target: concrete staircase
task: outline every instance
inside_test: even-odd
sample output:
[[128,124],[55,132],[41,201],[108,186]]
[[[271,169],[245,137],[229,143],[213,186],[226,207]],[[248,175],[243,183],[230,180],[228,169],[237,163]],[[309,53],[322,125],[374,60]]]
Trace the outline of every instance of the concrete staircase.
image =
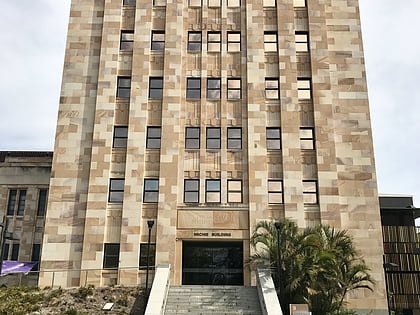
[[165,311],[165,315],[183,314],[206,315],[262,315],[257,289],[256,287],[232,286],[213,286],[191,285],[187,286],[171,286],[169,289]]

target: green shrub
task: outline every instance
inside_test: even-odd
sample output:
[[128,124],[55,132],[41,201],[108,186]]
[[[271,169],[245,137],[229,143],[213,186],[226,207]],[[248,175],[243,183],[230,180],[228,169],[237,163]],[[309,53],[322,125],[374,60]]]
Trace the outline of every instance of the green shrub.
[[79,297],[84,298],[85,298],[89,295],[93,295],[93,290],[94,286],[93,285],[89,285],[86,287],[81,287],[78,289]]

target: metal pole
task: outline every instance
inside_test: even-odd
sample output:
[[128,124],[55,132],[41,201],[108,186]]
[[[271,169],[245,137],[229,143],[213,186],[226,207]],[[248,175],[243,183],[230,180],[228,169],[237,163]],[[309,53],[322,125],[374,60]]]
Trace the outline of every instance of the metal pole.
[[145,289],[146,297],[148,300],[149,295],[148,288],[149,268],[149,262],[150,248],[151,234],[151,230],[154,224],[154,222],[153,220],[149,220],[147,221],[148,229],[148,234],[147,253],[147,261],[146,276],[146,280]]

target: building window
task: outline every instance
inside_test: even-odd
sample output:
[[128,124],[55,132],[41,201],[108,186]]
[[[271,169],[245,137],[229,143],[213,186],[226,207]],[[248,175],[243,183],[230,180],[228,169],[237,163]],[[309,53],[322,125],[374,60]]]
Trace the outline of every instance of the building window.
[[151,46],[151,50],[163,51],[165,46],[165,32],[163,31],[152,31]]
[[206,180],[206,202],[209,203],[220,203],[221,201],[221,185],[220,180]]
[[228,180],[227,183],[227,187],[228,191],[227,198],[228,203],[242,203],[242,181],[240,180]]
[[148,252],[148,245],[147,243],[144,243],[140,244],[140,252],[139,265],[139,269],[143,269],[147,268],[147,266],[151,267],[153,269],[155,265],[156,244],[152,243],[150,244],[149,249],[149,256],[147,256]]
[[221,5],[221,1],[219,0],[208,0],[208,6],[211,7],[220,7]]
[[143,201],[146,203],[156,203],[158,202],[159,188],[159,179],[145,179],[144,184],[144,196]]
[[300,145],[301,149],[306,150],[311,150],[315,149],[314,133],[314,129],[310,127],[305,127],[307,128],[300,128]]
[[46,189],[40,189],[39,192],[38,197],[37,216],[44,216],[46,211],[47,203],[47,196],[48,190]]
[[266,131],[266,135],[267,149],[270,150],[280,150],[281,148],[281,132],[280,128],[267,128]]
[[276,7],[276,0],[263,0],[263,7]]
[[209,149],[220,149],[221,147],[221,132],[220,127],[208,127],[206,131],[206,148]]
[[20,190],[19,193],[19,197],[17,211],[17,216],[23,216],[24,214],[25,205],[26,201],[26,190]]
[[186,131],[185,146],[187,149],[199,149],[200,147],[200,128],[198,127],[186,127]]
[[227,148],[230,149],[241,149],[242,147],[242,128],[234,127],[229,127],[227,130]]
[[303,194],[304,204],[316,204],[318,203],[317,190],[317,181],[309,180],[304,180],[303,183]]
[[189,6],[196,7],[201,7],[202,5],[201,0],[188,0]]
[[131,82],[131,78],[129,77],[118,77],[117,80],[117,98],[130,98]]
[[127,146],[128,131],[128,127],[126,126],[115,126],[114,128],[113,143],[113,147],[116,148],[126,148]]
[[17,190],[10,190],[9,193],[8,200],[7,211],[7,215],[12,216],[10,215],[14,215],[16,202],[17,200]]
[[187,179],[185,180],[184,181],[184,203],[198,203],[199,201],[199,180],[197,179]]
[[10,260],[13,261],[18,261],[19,253],[20,244],[14,243],[16,244],[12,244],[12,249],[11,256]]
[[210,52],[217,52],[221,50],[221,33],[219,32],[208,32],[207,37],[207,50]]
[[240,99],[241,97],[241,81],[242,80],[234,78],[236,79],[228,79],[227,82],[227,98],[230,99]]
[[110,179],[109,192],[109,202],[117,203],[121,203],[123,202],[124,192],[124,179]]
[[149,98],[158,99],[162,99],[163,95],[163,78],[161,77],[150,77],[149,82]]
[[134,38],[134,31],[128,30],[123,30],[122,32],[121,30],[120,46],[120,50],[128,51],[132,51],[133,50]]
[[228,32],[227,35],[227,50],[230,52],[239,52],[241,49],[241,36],[240,32]]
[[268,183],[268,203],[271,204],[282,204],[283,202],[283,182],[280,180],[269,180]]
[[294,7],[306,7],[306,0],[293,0]]
[[3,260],[8,260],[9,256],[9,244],[7,243],[4,244],[3,255]]
[[210,99],[220,99],[221,97],[221,79],[219,78],[208,78],[207,81],[207,98]]
[[147,127],[147,133],[146,148],[153,149],[159,149],[161,145],[161,127]]
[[298,98],[301,99],[311,99],[311,80],[309,79],[304,78],[300,78],[297,82],[298,88]]
[[190,31],[188,33],[188,45],[187,49],[190,51],[201,51],[202,37],[202,32]]
[[275,32],[264,32],[264,48],[265,52],[277,52],[277,33]]
[[295,35],[295,39],[296,51],[299,52],[307,52],[309,51],[308,38],[308,33],[306,32],[296,32]]
[[40,244],[33,244],[32,247],[31,262],[35,262],[37,263],[32,269],[32,271],[38,271],[39,269],[40,252],[40,248],[41,248]]
[[136,4],[136,0],[123,0],[123,5],[126,6],[135,6]]
[[265,91],[266,99],[279,99],[279,80],[276,78],[266,78],[265,81]]
[[227,6],[230,7],[239,7],[240,5],[240,0],[227,0]]
[[104,253],[103,268],[106,269],[114,269],[118,268],[119,262],[120,244],[116,243],[106,243],[108,244],[104,244]]
[[187,93],[186,97],[188,98],[192,98],[197,99],[201,98],[201,78],[187,78]]

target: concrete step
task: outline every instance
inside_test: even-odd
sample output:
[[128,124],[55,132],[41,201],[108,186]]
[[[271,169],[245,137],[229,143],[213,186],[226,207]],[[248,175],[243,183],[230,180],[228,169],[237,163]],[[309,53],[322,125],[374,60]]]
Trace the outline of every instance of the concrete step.
[[171,286],[169,289],[166,307],[165,314],[169,315],[182,314],[207,315],[262,315],[256,287],[232,286],[205,286],[195,285],[193,286]]

